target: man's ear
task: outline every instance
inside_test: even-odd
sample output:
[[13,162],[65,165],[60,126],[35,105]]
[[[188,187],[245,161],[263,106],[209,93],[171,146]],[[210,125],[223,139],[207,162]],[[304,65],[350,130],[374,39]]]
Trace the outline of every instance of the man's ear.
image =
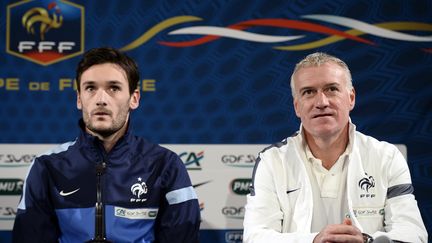
[[131,110],[133,110],[139,107],[140,95],[140,93],[138,89],[135,89],[131,96],[130,100],[130,104],[129,105]]
[[82,104],[80,96],[80,92],[78,90],[77,92],[77,106],[78,110],[82,110]]
[[293,104],[295,112],[297,117],[300,118],[300,114],[298,112],[298,101],[294,96],[293,100]]
[[352,88],[350,94],[350,111],[354,109],[353,108],[355,107],[355,97],[356,95],[355,90],[356,89]]

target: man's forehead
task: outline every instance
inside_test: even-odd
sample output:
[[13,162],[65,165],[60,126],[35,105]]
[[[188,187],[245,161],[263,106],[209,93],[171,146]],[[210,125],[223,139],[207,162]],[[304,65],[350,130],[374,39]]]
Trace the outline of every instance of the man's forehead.
[[97,64],[90,67],[82,73],[81,78],[81,83],[88,82],[100,82],[101,84],[105,83],[114,82],[128,84],[126,72],[123,68],[116,64],[110,63],[105,63],[101,64]]
[[117,76],[120,75],[126,78],[126,72],[122,67],[117,64],[113,63],[104,63],[100,64],[96,64],[89,67],[84,71],[83,70],[82,76],[90,75],[94,76],[96,75],[100,76],[115,75]]
[[330,64],[330,65],[310,66],[299,69],[295,74],[294,80],[298,85],[302,85],[305,81],[307,83],[310,82],[323,84],[334,83],[340,83],[346,79],[346,74],[345,70],[336,64]]

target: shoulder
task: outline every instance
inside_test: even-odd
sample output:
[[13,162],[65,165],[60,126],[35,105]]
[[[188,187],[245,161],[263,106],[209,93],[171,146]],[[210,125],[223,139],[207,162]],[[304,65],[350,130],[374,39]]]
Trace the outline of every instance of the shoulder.
[[134,148],[139,152],[144,153],[149,155],[154,154],[154,155],[169,156],[175,155],[175,153],[169,149],[159,144],[151,142],[146,139],[142,137],[135,136],[133,141],[133,145],[137,148]]
[[144,138],[135,136],[131,142],[131,145],[135,148],[133,148],[135,152],[139,157],[153,158],[154,160],[163,161],[166,163],[169,162],[173,162],[177,160],[179,160],[179,158],[177,154],[171,150],[165,147],[155,143],[150,142]]
[[55,167],[59,164],[58,161],[63,161],[66,156],[67,158],[66,154],[70,151],[72,147],[76,145],[75,141],[70,141],[72,142],[68,142],[58,145],[53,145],[52,149],[47,150],[42,153],[38,155],[36,155],[31,164],[29,170],[32,171],[38,171],[37,173],[44,171],[50,168]]
[[355,142],[358,149],[362,152],[374,153],[391,155],[398,151],[398,149],[395,145],[385,141],[381,141],[371,136],[363,134],[363,133],[356,131],[355,136]]
[[370,166],[374,167],[379,168],[383,171],[387,171],[391,168],[405,168],[407,164],[406,158],[401,152],[395,145],[385,141],[381,141],[373,137],[356,132],[354,152],[359,155],[363,163],[363,166]]
[[36,155],[36,159],[47,159],[53,157],[58,156],[72,150],[70,149],[76,145],[76,141],[69,141],[71,142],[66,142],[62,144],[54,146],[54,147],[48,150],[37,156]]
[[296,134],[296,135],[287,138],[279,142],[273,144],[267,147],[260,152],[256,161],[254,171],[259,167],[265,167],[271,170],[279,170],[293,164],[297,164],[299,160],[298,151],[301,145],[301,135]]
[[293,136],[286,138],[279,142],[273,144],[265,148],[261,151],[259,153],[260,157],[262,156],[266,156],[273,155],[273,156],[285,154],[291,150],[296,149],[301,143],[301,135],[297,134],[294,134]]

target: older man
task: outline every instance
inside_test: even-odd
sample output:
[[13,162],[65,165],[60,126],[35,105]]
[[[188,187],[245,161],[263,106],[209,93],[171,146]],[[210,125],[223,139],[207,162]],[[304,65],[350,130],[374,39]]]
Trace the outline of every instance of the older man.
[[259,154],[254,170],[251,191],[247,198],[246,212],[244,223],[244,242],[280,243],[285,242],[370,242],[375,238],[406,242],[427,242],[427,234],[413,192],[409,169],[403,156],[394,145],[376,140],[357,131],[349,116],[355,104],[355,94],[348,66],[340,59],[324,53],[315,53],[309,55],[297,64],[291,78],[291,85],[295,111],[301,122],[300,131],[295,135],[267,148]]

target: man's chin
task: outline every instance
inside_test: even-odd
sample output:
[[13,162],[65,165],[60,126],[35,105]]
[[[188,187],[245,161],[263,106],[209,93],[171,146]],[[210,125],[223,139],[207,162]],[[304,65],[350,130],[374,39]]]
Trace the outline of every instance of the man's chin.
[[332,123],[328,122],[324,122],[320,121],[322,122],[316,122],[309,124],[309,126],[305,128],[308,131],[312,134],[323,136],[325,136],[334,133],[335,129],[336,131],[336,126]]
[[112,127],[106,126],[87,126],[88,130],[90,130],[90,132],[96,135],[99,135],[103,137],[107,137],[110,136],[116,132]]

